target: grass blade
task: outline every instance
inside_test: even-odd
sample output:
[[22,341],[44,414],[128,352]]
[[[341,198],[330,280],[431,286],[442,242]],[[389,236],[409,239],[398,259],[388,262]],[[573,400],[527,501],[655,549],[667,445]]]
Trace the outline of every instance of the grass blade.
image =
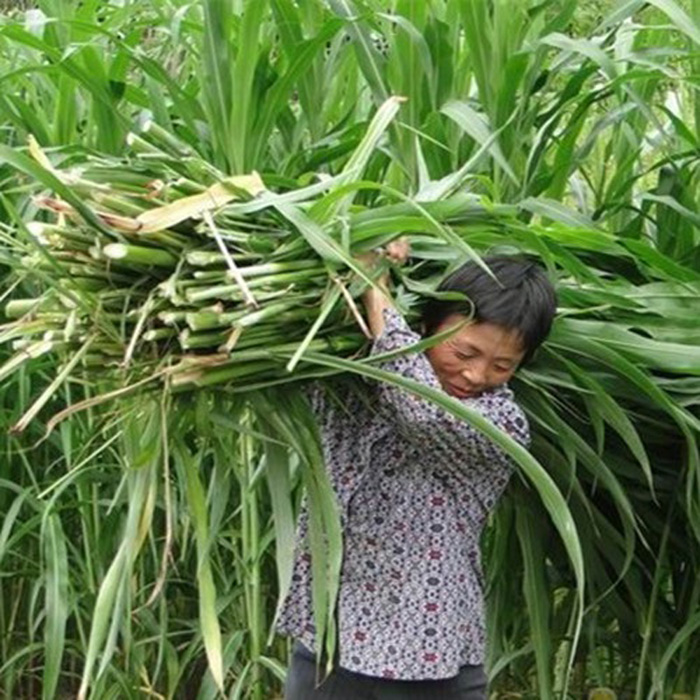
[[205,494],[198,472],[199,455],[193,455],[183,444],[177,443],[173,446],[172,453],[180,473],[184,478],[189,508],[189,513],[194,526],[197,545],[197,579],[199,603],[199,612],[201,631],[210,671],[217,687],[223,693],[223,664],[221,634],[216,607],[216,591],[209,552],[210,541]]
[[44,700],[55,698],[61,670],[61,664],[65,642],[65,630],[69,607],[68,593],[69,585],[67,551],[65,537],[59,516],[53,512],[46,521],[46,529],[42,536],[45,546],[46,574],[46,595],[45,660],[42,693]]

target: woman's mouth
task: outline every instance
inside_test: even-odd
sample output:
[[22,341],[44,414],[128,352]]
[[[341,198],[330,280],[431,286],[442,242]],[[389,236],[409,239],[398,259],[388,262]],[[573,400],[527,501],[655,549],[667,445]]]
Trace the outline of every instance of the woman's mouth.
[[448,384],[448,392],[460,398],[467,398],[473,396],[475,393],[456,386],[452,384]]

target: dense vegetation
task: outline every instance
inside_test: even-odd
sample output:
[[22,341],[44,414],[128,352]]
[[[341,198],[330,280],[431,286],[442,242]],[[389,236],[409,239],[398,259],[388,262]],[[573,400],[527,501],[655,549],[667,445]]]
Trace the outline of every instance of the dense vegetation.
[[[276,604],[288,578],[295,512],[305,492],[317,517],[315,564],[328,575],[316,598],[319,618],[331,612],[340,559],[338,524],[311,420],[297,387],[304,377],[348,371],[391,380],[360,357],[364,343],[351,300],[360,291],[351,256],[409,232],[415,253],[409,266],[397,271],[399,305],[411,320],[442,275],[472,256],[495,251],[536,254],[556,279],[561,303],[554,332],[538,357],[512,385],[534,428],[531,457],[497,434],[520,468],[485,537],[492,689],[537,698],[580,696],[599,685],[636,698],[700,695],[700,453],[700,326],[699,144],[700,1],[581,5],[574,2],[307,0],[114,2],[48,0],[0,16],[0,271],[4,314],[0,331],[0,421],[3,449],[0,474],[0,693],[9,697],[197,697],[268,698],[280,689],[288,644],[271,633]],[[261,282],[262,306],[283,315],[242,321],[229,274],[233,260],[241,270],[265,263],[302,264],[293,289],[295,310],[273,308],[289,279]],[[255,170],[265,191],[225,190],[231,196],[141,234],[132,229],[139,216]],[[424,394],[473,421],[458,402],[425,390]]]

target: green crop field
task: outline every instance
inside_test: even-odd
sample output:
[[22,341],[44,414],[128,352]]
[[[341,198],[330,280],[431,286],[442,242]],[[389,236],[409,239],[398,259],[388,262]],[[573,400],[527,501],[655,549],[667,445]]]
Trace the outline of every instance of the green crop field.
[[560,305],[551,337],[511,384],[532,425],[533,441],[529,453],[490,424],[484,428],[513,458],[517,471],[484,534],[490,691],[493,698],[700,698],[700,0],[605,1],[537,0],[25,0],[0,6],[0,698],[221,698],[263,700],[281,697],[291,643],[273,632],[278,605],[289,586],[296,517],[304,497],[310,506],[317,628],[329,647],[342,557],[341,527],[314,420],[301,389],[307,381],[352,374],[395,383],[478,425],[479,415],[449,396],[389,373],[365,358],[368,345],[358,297],[371,279],[354,257],[408,234],[413,248],[409,265],[394,269],[397,304],[411,324],[446,273],[489,252],[537,255],[556,284]]

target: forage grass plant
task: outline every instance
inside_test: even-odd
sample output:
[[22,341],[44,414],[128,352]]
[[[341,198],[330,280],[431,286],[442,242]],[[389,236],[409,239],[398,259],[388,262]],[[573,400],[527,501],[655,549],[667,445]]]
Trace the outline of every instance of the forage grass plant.
[[[361,357],[366,343],[355,300],[367,279],[352,257],[408,232],[415,252],[409,267],[396,271],[398,305],[412,323],[444,274],[481,253],[519,251],[541,258],[557,283],[561,306],[554,332],[538,358],[513,384],[534,428],[531,456],[494,434],[520,469],[485,538],[491,678],[494,690],[547,699],[606,685],[640,698],[698,693],[698,502],[698,384],[697,94],[698,3],[663,0],[615,5],[588,36],[573,34],[583,8],[572,2],[414,2],[335,1],[234,3],[155,1],[146,4],[38,2],[34,13],[0,20],[0,223],[4,308],[0,394],[4,434],[0,505],[5,516],[0,533],[0,676],[6,696],[189,697],[268,697],[283,683],[287,644],[271,634],[277,605],[288,584],[295,515],[304,496],[314,515],[315,614],[332,652],[332,616],[342,550],[334,501],[317,447],[316,430],[299,390],[305,378],[353,373],[398,382]],[[478,426],[478,418],[449,397],[399,381]]]

